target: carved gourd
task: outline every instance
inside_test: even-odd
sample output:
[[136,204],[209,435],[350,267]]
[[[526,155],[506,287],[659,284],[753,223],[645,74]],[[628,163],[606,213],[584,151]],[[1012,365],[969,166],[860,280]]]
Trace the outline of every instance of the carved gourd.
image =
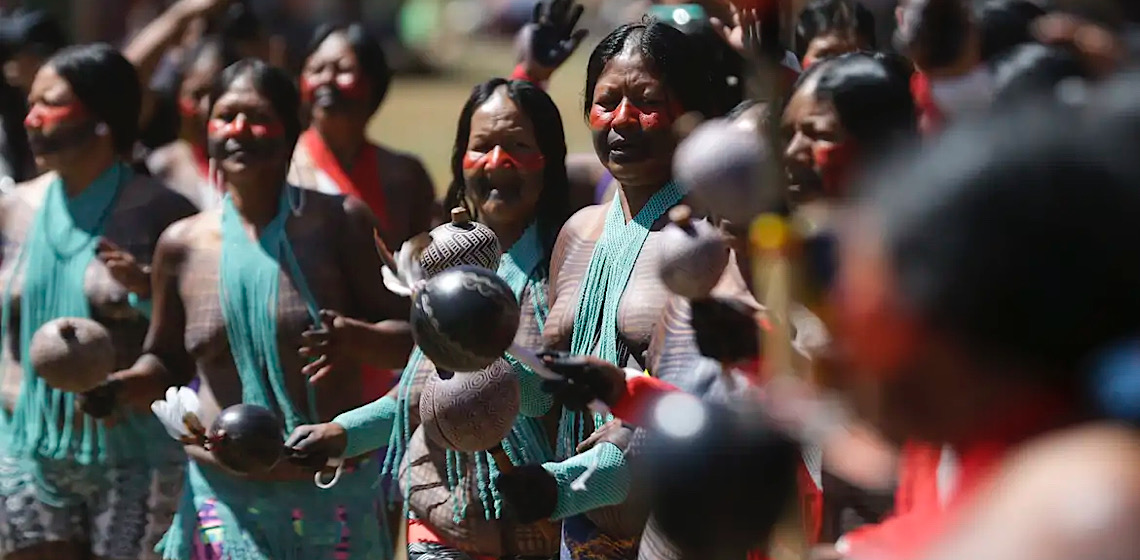
[[495,233],[485,225],[472,221],[467,211],[462,208],[456,208],[451,211],[451,222],[438,226],[430,232],[431,242],[419,255],[420,265],[425,278],[430,278],[452,267],[464,265],[477,266],[493,270],[497,269],[501,255],[501,248]]
[[504,359],[499,359],[486,368],[478,371],[461,373],[441,372],[429,375],[420,397],[419,414],[425,434],[436,444],[457,451],[471,453],[488,450],[498,445],[509,433],[519,412],[520,393],[517,375],[512,365]]
[[109,333],[103,325],[91,319],[70,317],[56,319],[43,324],[33,335],[29,350],[31,363],[36,372],[49,386],[64,391],[79,393],[90,391],[105,381],[116,367],[116,352]]
[[475,266],[460,266],[445,270],[426,282],[414,295],[410,321],[413,338],[425,355],[441,369],[453,372],[469,372],[481,370],[502,357],[513,341],[519,326],[520,307],[511,288],[493,271]]

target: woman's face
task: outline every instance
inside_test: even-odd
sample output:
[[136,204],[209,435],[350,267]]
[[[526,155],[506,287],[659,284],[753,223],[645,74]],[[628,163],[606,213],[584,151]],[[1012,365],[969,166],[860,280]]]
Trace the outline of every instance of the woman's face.
[[205,52],[188,69],[180,86],[178,102],[182,121],[183,138],[195,143],[204,142],[209,114],[209,97],[214,79],[223,69],[217,53]]
[[370,82],[361,71],[357,57],[344,33],[337,32],[329,35],[307,60],[301,73],[300,88],[303,100],[310,105],[314,117],[337,113],[364,119],[370,117],[372,91]]
[[801,85],[794,93],[785,109],[782,121],[782,130],[787,143],[784,155],[785,167],[789,185],[790,196],[797,201],[809,200],[824,195],[840,195],[850,166],[849,155],[852,146],[840,122],[838,113],[832,104],[818,99],[814,81],[809,80]]
[[640,54],[628,48],[606,64],[595,85],[588,119],[597,155],[613,176],[624,186],[660,186],[672,178],[672,161],[677,142],[672,130],[673,122],[685,112],[679,101]]
[[29,111],[25,121],[30,146],[37,164],[41,169],[56,170],[63,169],[89,155],[96,144],[101,141],[111,147],[111,138],[108,130],[104,137],[97,134],[97,119],[84,105],[75,94],[70,84],[51,66],[44,66],[37,72],[28,97]]
[[215,103],[212,109],[207,129],[209,154],[228,179],[284,175],[292,149],[287,139],[282,121],[267,98],[257,91],[249,75],[244,75],[237,78]]
[[855,35],[851,33],[834,31],[816,35],[809,43],[803,57],[802,65],[805,70],[818,61],[823,59],[857,51],[862,47],[861,43]]
[[544,159],[538,145],[533,123],[509,97],[505,86],[501,86],[472,114],[467,149],[462,161],[463,173],[468,201],[478,212],[481,220],[493,226],[497,224],[523,226],[534,219],[543,188]]

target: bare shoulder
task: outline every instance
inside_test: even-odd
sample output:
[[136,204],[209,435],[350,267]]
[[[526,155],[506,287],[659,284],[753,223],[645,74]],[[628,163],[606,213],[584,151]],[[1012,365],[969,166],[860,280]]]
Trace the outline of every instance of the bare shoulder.
[[383,146],[377,145],[378,157],[381,169],[391,170],[395,174],[402,178],[416,178],[418,179],[427,177],[426,167],[418,156],[410,153],[396,150]]
[[168,265],[180,263],[195,247],[213,244],[220,244],[221,231],[220,226],[221,221],[220,210],[214,209],[176,220],[163,230],[156,244],[156,260],[163,259]]
[[605,214],[608,209],[608,205],[602,204],[594,204],[585,207],[574,213],[566,222],[562,231],[571,231],[579,234],[589,230],[598,224],[603,222]]
[[1094,423],[1056,432],[1029,443],[1010,458],[964,519],[960,530],[951,535],[928,560],[971,558],[981,560],[1017,557],[1045,560],[1095,557],[1102,560],[1131,559],[1140,547],[1140,533],[1134,530],[1140,519],[1140,436],[1133,429],[1106,423]]

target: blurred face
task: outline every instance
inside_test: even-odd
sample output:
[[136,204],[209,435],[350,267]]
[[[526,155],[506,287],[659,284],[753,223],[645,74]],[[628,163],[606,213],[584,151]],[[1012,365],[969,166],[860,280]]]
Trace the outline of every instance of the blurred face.
[[853,146],[841,124],[837,112],[831,103],[819,100],[815,94],[815,82],[808,80],[794,93],[785,109],[782,121],[782,130],[787,142],[784,156],[790,194],[795,201],[809,200],[822,195],[835,196],[841,194],[847,178]]
[[191,65],[183,79],[179,92],[179,111],[182,118],[183,137],[196,144],[205,142],[207,122],[209,118],[209,97],[214,78],[223,70],[219,59],[216,53],[204,53]]
[[[52,66],[43,66],[37,74],[28,97],[29,111],[25,121],[30,147],[40,168],[52,170],[64,169],[88,156],[101,140],[96,131],[98,121],[76,96],[69,83],[60,76]],[[110,136],[106,135],[103,141],[110,145]]]
[[30,92],[33,80],[45,61],[42,57],[26,52],[19,52],[10,58],[3,66],[5,79],[10,85],[26,93]]
[[210,156],[218,162],[219,168],[228,179],[240,181],[258,177],[274,177],[284,174],[292,148],[287,139],[282,121],[268,100],[254,88],[251,78],[247,75],[239,77],[217,101],[211,111],[208,126],[208,144]]
[[543,187],[543,174],[545,163],[537,142],[533,124],[530,120],[507,95],[505,86],[501,86],[472,115],[467,150],[462,163],[468,201],[478,210],[481,220],[491,225],[499,224],[521,226],[534,219]]
[[641,55],[628,49],[609,62],[600,74],[592,95],[592,105],[588,118],[595,149],[600,160],[621,184],[627,186],[649,186],[665,184],[672,176],[672,158],[677,145],[671,126],[683,112],[681,104]]
[[809,42],[803,58],[802,65],[805,70],[819,60],[857,51],[862,47],[859,40],[853,34],[844,32],[831,32],[818,35]]
[[334,114],[364,118],[370,117],[370,101],[373,95],[371,85],[360,69],[358,60],[349,42],[343,33],[338,32],[329,35],[309,58],[302,70],[300,88],[303,100],[311,106],[313,117],[319,117]]

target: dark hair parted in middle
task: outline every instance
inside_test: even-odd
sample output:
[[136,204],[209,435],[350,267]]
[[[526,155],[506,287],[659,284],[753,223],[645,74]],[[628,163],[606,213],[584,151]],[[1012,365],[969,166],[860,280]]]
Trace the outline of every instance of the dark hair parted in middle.
[[797,57],[803,58],[811,41],[818,36],[834,33],[847,34],[862,40],[866,48],[876,49],[876,42],[874,17],[866,7],[854,0],[812,0],[800,12],[796,26],[794,46]]
[[682,32],[667,24],[654,20],[646,22],[622,25],[605,37],[595,48],[588,61],[583,114],[588,115],[592,106],[595,86],[606,65],[624,51],[632,49],[642,56],[643,60],[651,66],[650,70],[660,78],[670,95],[674,96],[686,112],[697,111],[708,117],[716,117],[731,107],[725,107],[718,111],[718,104],[713,92],[718,90],[712,83],[711,64],[701,55],[707,52]]
[[[570,215],[570,187],[565,164],[567,150],[565,140],[563,124],[557,107],[545,91],[526,81],[510,81],[500,78],[494,78],[474,87],[460,114],[451,161],[452,180],[445,198],[445,206],[450,209],[459,206],[466,207],[471,215],[478,218],[478,210],[467,205],[462,162],[468,148],[472,117],[476,110],[490,99],[499,87],[505,87],[507,96],[532,123],[538,147],[545,161],[542,191],[536,207],[537,229],[547,260],[551,254],[559,231]],[[539,268],[545,272],[549,263],[544,261]]]
[[96,43],[68,47],[58,52],[46,64],[55,70],[71,87],[76,96],[91,114],[109,127],[116,152],[126,156],[130,153],[139,134],[139,120],[141,108],[141,90],[136,69],[118,50],[105,43]]
[[880,53],[856,52],[825,60],[809,68],[798,80],[793,91],[813,85],[816,98],[830,102],[835,108],[842,126],[855,141],[868,148],[880,148],[912,140],[917,136],[917,121],[915,104],[910,89],[910,78],[912,71],[905,60],[898,56]]
[[285,131],[287,146],[295,145],[301,131],[299,93],[291,77],[284,71],[257,59],[248,58],[239,61],[226,68],[215,83],[210,99],[210,112],[218,101],[233,85],[239,79],[248,76],[255,90],[267,99],[279,118]]
[[387,95],[391,83],[392,73],[385,54],[378,40],[360,23],[354,23],[347,25],[324,24],[317,29],[305,52],[306,62],[326,39],[334,33],[343,33],[351,47],[358,61],[360,73],[372,86],[372,111],[377,110]]

